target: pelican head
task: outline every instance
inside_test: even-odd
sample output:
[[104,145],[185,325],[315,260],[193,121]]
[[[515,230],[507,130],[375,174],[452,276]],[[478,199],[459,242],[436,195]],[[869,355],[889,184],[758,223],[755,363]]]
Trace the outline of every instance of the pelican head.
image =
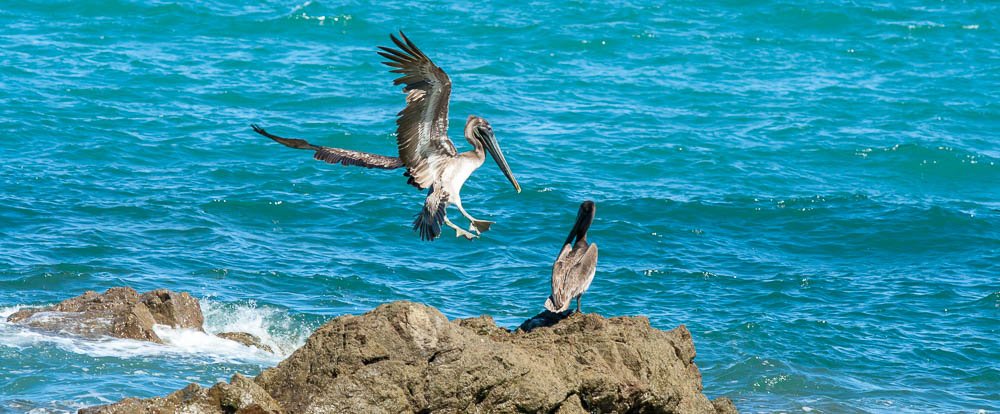
[[521,189],[516,179],[510,169],[500,148],[493,131],[492,127],[486,119],[474,115],[470,115],[467,121],[465,132],[466,137],[474,146],[478,142],[490,154],[506,177],[513,185],[516,191],[520,193]]
[[563,244],[571,244],[575,238],[578,242],[582,240],[585,241],[587,232],[594,219],[596,212],[596,206],[593,201],[587,200],[580,204],[576,221],[565,243]]

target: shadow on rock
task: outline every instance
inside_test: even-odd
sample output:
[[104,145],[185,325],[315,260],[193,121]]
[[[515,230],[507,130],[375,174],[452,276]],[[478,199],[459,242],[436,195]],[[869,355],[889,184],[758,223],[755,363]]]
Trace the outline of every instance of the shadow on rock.
[[517,331],[528,332],[538,328],[549,327],[553,326],[563,320],[572,315],[573,311],[569,310],[559,313],[552,312],[544,309],[542,312],[524,321],[517,329]]

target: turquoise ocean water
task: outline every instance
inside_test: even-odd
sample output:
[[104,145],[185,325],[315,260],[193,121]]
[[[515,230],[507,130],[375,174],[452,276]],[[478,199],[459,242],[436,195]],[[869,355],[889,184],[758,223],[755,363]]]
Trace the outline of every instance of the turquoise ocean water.
[[[683,1],[655,6],[644,2],[449,2],[219,1],[5,1],[0,11],[0,314],[118,285],[188,291],[204,299],[209,331],[250,330],[281,350],[281,356],[252,353],[185,332],[163,332],[169,346],[43,334],[0,323],[0,412],[60,412],[131,396],[159,396],[193,381],[205,386],[238,372],[251,375],[277,363],[328,318],[403,299],[429,303],[453,318],[492,314],[502,325],[513,326],[542,309],[551,265],[581,200],[594,199],[599,207],[590,238],[602,248],[598,273],[583,308],[606,316],[644,314],[664,330],[684,323],[693,331],[707,395],[730,397],[745,412],[998,412],[1000,399],[1000,5],[994,2],[885,2]],[[468,149],[459,129],[469,113],[489,118],[524,191],[517,195],[490,160],[468,181],[462,199],[470,214],[498,222],[482,239],[421,242],[409,226],[423,199],[397,172],[371,171],[325,164],[251,133],[249,123],[325,145],[394,154],[394,117],[404,100],[374,50],[401,28],[453,79],[452,136],[460,150]]]

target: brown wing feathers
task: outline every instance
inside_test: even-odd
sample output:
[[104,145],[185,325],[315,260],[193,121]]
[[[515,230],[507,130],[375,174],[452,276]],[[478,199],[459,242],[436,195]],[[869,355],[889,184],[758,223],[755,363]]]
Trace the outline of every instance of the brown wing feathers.
[[400,36],[404,39],[405,43],[401,41],[394,35],[390,34],[391,39],[402,51],[382,46],[378,46],[382,51],[376,53],[392,61],[382,63],[398,69],[389,70],[392,73],[399,73],[405,75],[394,80],[394,85],[405,83],[404,92],[429,85],[430,81],[420,72],[430,69],[435,69],[443,74],[441,69],[436,67],[426,55],[421,51],[400,31]]
[[403,75],[394,80],[394,85],[405,84],[403,91],[407,93],[405,108],[397,114],[397,140],[400,158],[408,168],[413,182],[421,188],[429,188],[436,178],[433,165],[438,157],[450,157],[456,155],[455,147],[447,137],[448,117],[448,101],[450,96],[451,82],[446,73],[438,67],[401,32],[399,36],[391,35],[391,39],[398,49],[380,46],[378,54],[388,60],[382,63],[393,68],[390,72]]
[[389,169],[396,169],[404,166],[401,160],[398,158],[336,148],[325,147],[321,147],[314,154],[315,159],[334,164],[338,163],[347,166],[359,166],[368,168]]
[[359,166],[368,168],[389,169],[396,169],[404,166],[403,162],[398,158],[363,152],[327,147],[313,145],[302,139],[286,138],[274,135],[268,132],[256,125],[251,125],[254,131],[279,143],[291,148],[312,150],[316,151],[313,158],[333,164],[341,164],[347,166]]

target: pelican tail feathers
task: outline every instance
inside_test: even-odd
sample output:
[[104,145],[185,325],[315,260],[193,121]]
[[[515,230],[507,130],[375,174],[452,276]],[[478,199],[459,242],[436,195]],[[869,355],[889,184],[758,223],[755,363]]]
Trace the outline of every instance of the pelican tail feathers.
[[444,223],[448,201],[448,193],[441,189],[437,189],[437,185],[432,185],[428,193],[423,209],[417,214],[413,224],[413,229],[418,231],[422,240],[432,241],[436,238],[440,236],[443,222]]

